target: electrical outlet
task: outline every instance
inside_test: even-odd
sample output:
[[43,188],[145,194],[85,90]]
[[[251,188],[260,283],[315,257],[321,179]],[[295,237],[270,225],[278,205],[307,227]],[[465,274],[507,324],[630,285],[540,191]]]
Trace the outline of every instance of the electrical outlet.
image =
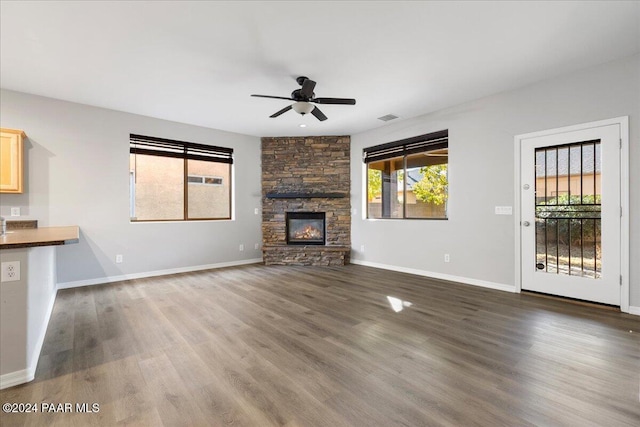
[[255,208],[254,210],[254,214],[257,215],[259,215],[260,210],[258,209],[260,208]]
[[21,211],[20,207],[11,207],[11,216],[13,217],[17,217],[21,216]]
[[259,250],[259,243],[255,243],[254,245],[254,249],[257,250]]
[[363,254],[365,251],[365,245],[361,245],[360,250]]
[[444,262],[446,263],[450,262],[450,254],[444,254]]
[[242,244],[239,245],[239,250],[240,252],[244,251],[244,245]]
[[0,266],[1,268],[1,274],[0,281],[3,282],[20,281],[20,261],[10,261],[8,262],[2,262]]
[[118,263],[122,263],[123,261],[123,255],[121,254],[117,254],[115,258],[115,262]]

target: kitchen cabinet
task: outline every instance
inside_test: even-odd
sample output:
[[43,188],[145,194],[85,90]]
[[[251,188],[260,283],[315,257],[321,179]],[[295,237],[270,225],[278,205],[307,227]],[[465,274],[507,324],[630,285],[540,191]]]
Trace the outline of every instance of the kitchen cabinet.
[[0,193],[23,193],[23,140],[26,136],[22,130],[0,128]]

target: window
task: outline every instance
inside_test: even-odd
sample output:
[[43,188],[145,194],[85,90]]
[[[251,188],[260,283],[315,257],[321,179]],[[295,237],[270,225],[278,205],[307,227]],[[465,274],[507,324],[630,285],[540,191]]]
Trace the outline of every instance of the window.
[[448,185],[448,131],[445,130],[363,149],[363,155],[367,170],[367,218],[434,219],[447,219]]
[[188,175],[188,183],[191,184],[215,185],[223,185],[223,177],[214,177],[194,175]]
[[233,161],[233,149],[131,134],[130,139],[130,213],[131,221],[169,221],[231,219],[231,169]]

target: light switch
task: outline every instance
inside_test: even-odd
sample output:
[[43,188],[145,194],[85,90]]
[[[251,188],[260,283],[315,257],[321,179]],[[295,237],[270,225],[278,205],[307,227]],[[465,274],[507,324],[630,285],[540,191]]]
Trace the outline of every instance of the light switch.
[[495,214],[498,215],[512,215],[512,206],[495,206]]

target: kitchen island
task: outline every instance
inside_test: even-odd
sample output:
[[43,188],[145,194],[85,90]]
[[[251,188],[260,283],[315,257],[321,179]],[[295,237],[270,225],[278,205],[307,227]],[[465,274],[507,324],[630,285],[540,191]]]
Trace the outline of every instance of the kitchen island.
[[31,381],[34,377],[47,327],[56,297],[56,247],[79,242],[79,227],[75,226],[63,227],[13,228],[8,221],[8,233],[0,237],[0,261],[3,267],[0,288],[0,388],[5,388]]

